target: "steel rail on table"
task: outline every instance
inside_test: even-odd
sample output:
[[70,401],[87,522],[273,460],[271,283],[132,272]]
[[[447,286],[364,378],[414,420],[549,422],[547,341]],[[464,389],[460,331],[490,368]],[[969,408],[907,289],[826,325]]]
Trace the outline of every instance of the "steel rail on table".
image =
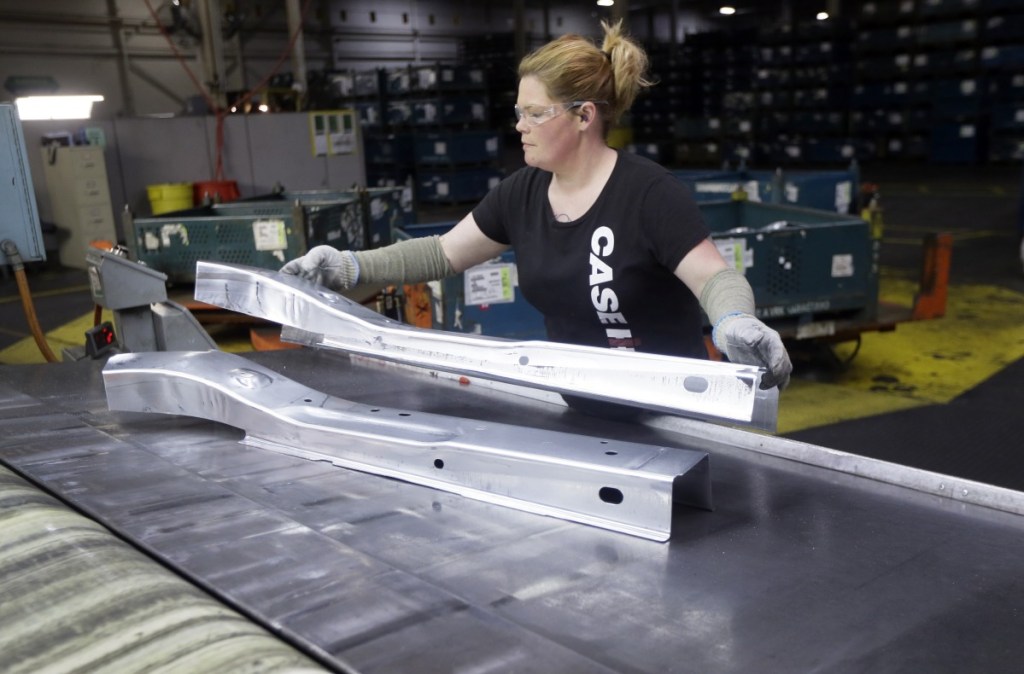
[[245,266],[199,261],[197,265],[194,299],[300,329],[296,341],[423,367],[476,376],[669,413],[774,431],[778,421],[778,389],[760,390],[763,369],[752,366],[541,341],[517,341],[418,328],[394,321],[340,295],[297,277]]
[[236,355],[215,351],[199,352],[160,352],[113,355],[102,372],[110,410],[189,415],[243,428],[249,444],[313,460],[321,460],[352,469],[395,478],[534,513],[548,515],[660,541],[670,539],[673,502],[710,509],[711,492],[707,453],[691,450],[620,441],[360,404],[321,393]]

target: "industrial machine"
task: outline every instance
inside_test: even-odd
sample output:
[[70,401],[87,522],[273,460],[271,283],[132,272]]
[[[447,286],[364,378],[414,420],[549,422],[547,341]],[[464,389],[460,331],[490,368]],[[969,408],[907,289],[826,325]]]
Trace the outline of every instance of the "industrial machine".
[[[184,315],[166,318],[163,273],[108,251],[89,252],[95,299],[112,309],[130,348],[154,350],[40,365],[0,366],[0,670],[17,674],[42,671],[135,671],[173,666],[183,671],[516,672],[1013,671],[1023,658],[1020,560],[1024,553],[1024,493],[653,409],[630,423],[572,412],[557,400],[557,387],[482,386],[480,376],[444,378],[432,367],[405,367],[399,341],[385,321],[369,325],[367,354],[356,356],[328,347],[344,332],[331,322],[307,343],[321,347],[253,353],[242,359],[207,349]],[[242,305],[258,300],[312,328],[302,312],[313,296],[238,294],[237,269],[214,268],[208,292]],[[36,220],[26,210],[2,231],[32,257]],[[706,508],[714,491],[714,511],[676,503],[677,486]]]
[[[102,356],[111,351],[138,352],[217,349],[216,343],[186,307],[167,298],[167,276],[140,263],[128,260],[123,250],[107,251],[93,248],[87,251],[86,260],[91,294],[96,305],[113,311],[113,324],[101,323],[86,333],[85,355],[92,357]],[[76,353],[72,357],[83,355]]]

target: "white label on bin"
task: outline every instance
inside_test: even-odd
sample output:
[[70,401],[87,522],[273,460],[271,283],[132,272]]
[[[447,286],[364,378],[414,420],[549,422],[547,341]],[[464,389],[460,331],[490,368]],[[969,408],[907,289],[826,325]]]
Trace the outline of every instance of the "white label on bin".
[[1017,74],[1012,79],[1012,87],[1024,87],[1024,74]]
[[278,219],[274,220],[258,220],[253,222],[253,233],[255,248],[258,251],[277,251],[287,249],[286,225],[283,220]]
[[488,179],[488,189],[492,189],[498,185],[501,182],[501,178],[497,176],[493,176]]
[[514,290],[513,285],[515,264],[506,263],[488,263],[470,268],[464,272],[464,287],[465,305],[470,306],[476,306],[501,303],[510,303],[514,301]]
[[960,85],[960,90],[963,95],[968,96],[974,93],[976,89],[976,84],[975,80],[971,79],[967,79],[962,81]]
[[901,68],[907,68],[910,64],[910,56],[907,54],[899,54],[894,57],[894,62],[897,66]]
[[447,149],[445,141],[439,141],[434,143],[434,147],[433,151],[436,156],[443,156],[447,154]]
[[187,227],[183,224],[178,223],[176,224],[166,224],[161,226],[160,231],[160,237],[163,247],[167,248],[171,246],[171,236],[178,236],[180,240],[181,245],[188,246],[189,242]]
[[792,203],[797,203],[799,200],[799,187],[794,183],[788,181],[785,185],[785,197],[787,202]]
[[438,182],[435,189],[437,196],[448,196],[450,191],[449,188],[449,184],[446,182]]
[[907,86],[906,82],[896,82],[893,86],[893,91],[898,94],[905,94],[907,90]]
[[999,49],[996,47],[986,47],[982,49],[982,58],[985,60],[991,60],[997,57],[999,53]]
[[960,138],[973,138],[975,135],[975,127],[972,125],[962,125],[960,128]]
[[830,336],[835,334],[835,321],[818,321],[797,326],[796,339],[811,339],[821,337]]
[[718,118],[709,118],[707,124],[709,129],[718,129],[720,126],[720,122]]
[[747,133],[751,131],[752,126],[750,121],[746,120],[741,120],[739,123],[739,129],[741,133]]
[[914,56],[914,63],[915,67],[923,67],[927,65],[929,60],[927,54],[918,54]]
[[1014,120],[1019,123],[1024,121],[1024,109],[1017,109],[1014,114]]
[[496,153],[498,150],[498,139],[495,135],[495,137],[489,137],[485,142],[485,148],[488,153]]
[[837,254],[832,256],[832,267],[831,274],[833,278],[848,278],[854,275],[853,254]]
[[143,235],[143,242],[144,248],[148,251],[158,250],[160,247],[160,239],[156,234],[150,231],[145,231]]
[[737,272],[745,273],[745,269],[753,266],[753,250],[747,248],[745,238],[729,238],[727,239],[714,239],[715,244],[726,263],[733,267]]
[[835,210],[840,213],[848,213],[852,200],[852,196],[853,186],[851,181],[841,181],[837,183],[835,190]]
[[904,39],[910,36],[911,32],[910,27],[906,26],[902,26],[898,28],[897,34],[899,38]]
[[913,0],[904,0],[900,6],[900,12],[905,14],[908,13],[912,13],[914,9],[914,4]]

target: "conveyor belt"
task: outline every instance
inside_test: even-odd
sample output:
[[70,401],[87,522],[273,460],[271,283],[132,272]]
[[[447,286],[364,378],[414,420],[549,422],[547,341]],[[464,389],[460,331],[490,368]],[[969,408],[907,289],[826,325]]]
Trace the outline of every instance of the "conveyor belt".
[[[711,454],[716,512],[680,509],[670,543],[653,542],[241,445],[242,432],[210,421],[107,411],[98,362],[0,368],[0,459],[139,544],[229,603],[334,662],[364,672],[515,671],[519,672],[1010,671],[1024,658],[1021,567],[1024,551],[1024,517],[766,455],[726,449]],[[251,355],[253,359],[317,390],[369,403],[639,442],[685,446],[685,436],[664,428],[592,418],[554,406],[350,361],[343,356],[302,350]]]

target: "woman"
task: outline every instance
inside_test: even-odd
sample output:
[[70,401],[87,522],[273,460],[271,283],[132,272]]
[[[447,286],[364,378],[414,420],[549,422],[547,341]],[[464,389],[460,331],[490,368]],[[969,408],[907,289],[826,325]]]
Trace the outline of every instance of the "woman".
[[489,192],[477,207],[443,236],[409,240],[376,250],[351,252],[320,245],[281,269],[338,290],[360,283],[408,283],[443,278],[492,259],[511,247],[515,252],[522,295],[545,316],[549,340],[687,357],[706,358],[702,329],[702,307],[712,323],[714,344],[730,361],[767,368],[761,387],[786,386],[792,366],[779,335],[754,317],[753,291],[744,277],[726,264],[710,237],[695,201],[681,182],[656,163],[607,146],[606,132],[628,110],[641,88],[646,87],[647,56],[640,46],[621,34],[621,22],[613,26],[603,22],[604,37],[601,49],[584,37],[566,34],[526,56],[520,64],[516,116],[526,164]]

